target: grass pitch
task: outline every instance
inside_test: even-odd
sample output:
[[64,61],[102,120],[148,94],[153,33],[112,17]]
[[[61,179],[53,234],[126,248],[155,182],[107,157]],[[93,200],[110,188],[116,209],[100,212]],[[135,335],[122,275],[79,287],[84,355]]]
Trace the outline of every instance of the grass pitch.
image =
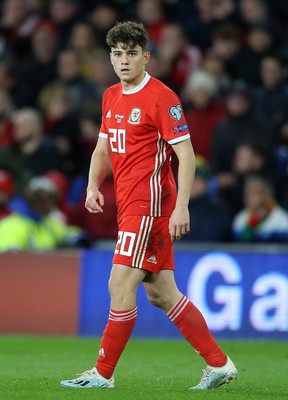
[[238,381],[234,381],[215,390],[205,391],[188,391],[187,387],[197,384],[201,375],[201,371],[205,366],[203,361],[189,346],[185,341],[135,340],[130,341],[120,361],[116,371],[116,389],[64,389],[59,386],[59,380],[75,378],[76,374],[92,367],[97,356],[99,341],[94,339],[8,336],[0,336],[0,397],[4,400],[79,400],[101,399],[124,400],[170,400],[203,399],[207,400],[240,399],[278,400],[288,398],[288,343],[272,341],[267,342],[257,341],[224,341],[220,342],[225,352],[229,354],[237,366],[239,371]]

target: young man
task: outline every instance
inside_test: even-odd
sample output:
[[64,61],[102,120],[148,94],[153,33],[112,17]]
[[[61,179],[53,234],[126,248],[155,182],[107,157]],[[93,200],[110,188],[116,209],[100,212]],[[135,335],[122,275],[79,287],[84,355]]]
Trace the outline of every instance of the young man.
[[[150,55],[147,50],[148,38],[142,24],[129,22],[118,23],[108,32],[107,42],[111,50],[111,62],[121,82],[108,89],[104,95],[102,108],[103,120],[96,148],[92,156],[87,190],[86,207],[91,213],[104,212],[104,198],[100,191],[100,187],[108,171],[111,159],[117,202],[119,232],[109,284],[111,306],[108,322],[103,335],[96,366],[75,379],[62,381],[61,386],[71,388],[114,388],[114,369],[132,333],[137,318],[136,295],[138,286],[143,282],[149,300],[154,305],[162,309],[182,333],[186,339],[207,362],[207,367],[199,384],[191,389],[211,389],[228,382],[237,376],[237,371],[233,363],[222,351],[211,335],[203,317],[196,307],[179,291],[174,280],[173,240],[178,240],[189,231],[189,220],[188,203],[195,170],[195,159],[187,126],[179,99],[169,88],[145,72],[145,66],[149,60]],[[179,161],[177,194],[170,163],[173,149]]]

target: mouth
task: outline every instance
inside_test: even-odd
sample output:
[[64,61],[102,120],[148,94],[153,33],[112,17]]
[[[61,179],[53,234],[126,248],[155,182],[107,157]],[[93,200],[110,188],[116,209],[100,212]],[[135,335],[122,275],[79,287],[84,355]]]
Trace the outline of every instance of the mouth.
[[129,69],[128,68],[125,68],[121,69],[121,72],[129,72]]

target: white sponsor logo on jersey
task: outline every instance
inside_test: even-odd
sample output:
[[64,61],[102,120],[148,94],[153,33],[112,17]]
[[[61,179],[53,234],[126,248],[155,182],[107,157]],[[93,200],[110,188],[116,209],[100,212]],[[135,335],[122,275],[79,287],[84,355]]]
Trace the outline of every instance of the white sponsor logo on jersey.
[[115,117],[117,121],[117,123],[121,123],[124,118],[124,115],[116,114]]
[[111,118],[112,114],[111,108],[106,114],[106,118]]
[[132,124],[139,124],[142,112],[140,108],[133,108],[129,116],[128,122]]
[[179,103],[175,106],[171,106],[169,109],[169,113],[172,118],[178,121],[180,121],[182,117],[183,113],[182,108]]

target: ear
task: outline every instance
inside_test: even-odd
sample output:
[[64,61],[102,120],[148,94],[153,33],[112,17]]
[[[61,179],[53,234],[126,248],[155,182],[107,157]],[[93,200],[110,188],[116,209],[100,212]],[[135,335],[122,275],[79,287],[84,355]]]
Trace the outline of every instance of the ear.
[[110,51],[110,61],[113,66],[112,57],[112,53]]
[[144,65],[145,65],[149,62],[151,55],[152,54],[148,51],[147,50],[144,54]]

